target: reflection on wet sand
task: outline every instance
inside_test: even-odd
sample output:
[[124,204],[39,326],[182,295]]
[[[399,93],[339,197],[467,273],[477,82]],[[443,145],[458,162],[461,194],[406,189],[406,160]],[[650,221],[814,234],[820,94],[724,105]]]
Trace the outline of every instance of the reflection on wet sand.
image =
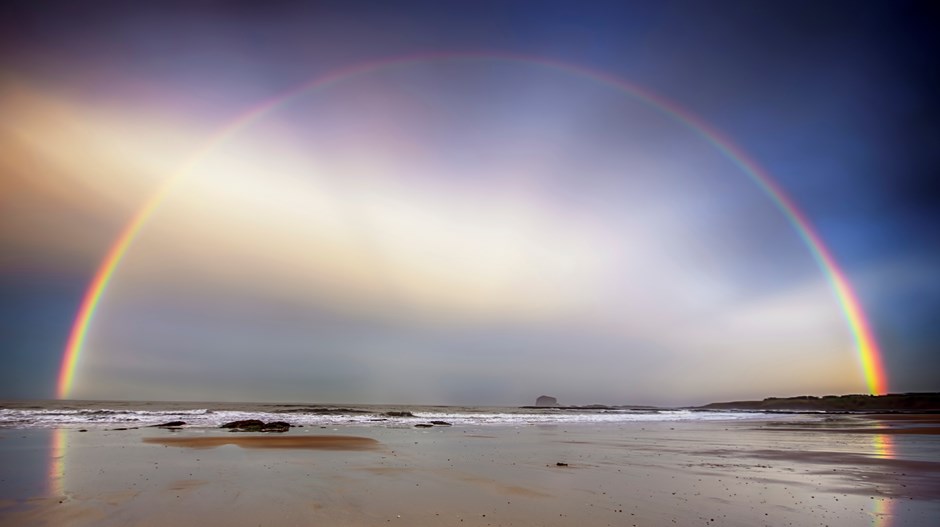
[[[872,511],[873,519],[872,523],[873,527],[893,527],[893,519],[892,515],[894,504],[894,499],[882,496],[880,497],[873,497],[873,502]],[[875,456],[881,459],[895,459],[894,439],[891,435],[885,434],[876,434],[872,436],[872,445]],[[887,424],[879,423],[878,427],[887,428]]]
[[47,474],[47,491],[50,496],[64,496],[64,478],[66,458],[68,447],[68,430],[57,428],[52,430],[49,463]]

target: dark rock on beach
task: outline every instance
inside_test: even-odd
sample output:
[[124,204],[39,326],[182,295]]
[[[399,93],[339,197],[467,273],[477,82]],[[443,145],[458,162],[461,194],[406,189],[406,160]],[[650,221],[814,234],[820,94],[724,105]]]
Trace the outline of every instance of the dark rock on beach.
[[264,423],[263,421],[255,419],[243,420],[226,423],[220,426],[220,428],[227,428],[234,432],[273,432],[280,433],[287,432],[291,426],[288,422],[279,421]]
[[266,423],[262,426],[261,432],[275,432],[280,433],[287,432],[291,426],[289,423],[281,421]]
[[430,421],[426,423],[418,423],[414,425],[417,428],[431,428],[435,426],[452,426],[452,424],[445,421],[437,420],[433,420],[435,421]]
[[388,411],[383,414],[389,417],[416,417],[409,411]]
[[219,427],[222,428],[241,429],[256,428],[260,429],[264,425],[263,421],[255,419],[250,419],[244,420],[235,421],[223,424]]
[[182,421],[172,421],[168,422],[154,425],[150,425],[150,427],[158,427],[165,428],[178,427],[186,425],[186,422]]

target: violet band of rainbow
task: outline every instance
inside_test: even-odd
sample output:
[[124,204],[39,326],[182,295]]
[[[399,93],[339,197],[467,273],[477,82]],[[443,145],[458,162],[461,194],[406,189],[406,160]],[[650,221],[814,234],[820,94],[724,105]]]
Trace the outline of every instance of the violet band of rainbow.
[[124,227],[105,255],[84,295],[70,333],[61,364],[57,385],[57,398],[64,399],[70,397],[77,367],[98,306],[124,256],[150,218],[181,180],[185,179],[199,162],[220,145],[248,126],[280,107],[313,90],[381,70],[427,62],[448,61],[498,61],[545,67],[583,77],[619,90],[668,115],[709,142],[746,174],[770,199],[789,221],[811,253],[828,281],[850,330],[857,358],[869,392],[873,394],[887,393],[887,378],[880,351],[861,305],[846,276],[807,218],[765,169],[761,167],[730,140],[703,120],[672,101],[618,77],[584,67],[540,57],[499,53],[474,53],[434,53],[384,59],[361,63],[316,78],[276,97],[266,100],[242,113],[204,142],[147,200]]

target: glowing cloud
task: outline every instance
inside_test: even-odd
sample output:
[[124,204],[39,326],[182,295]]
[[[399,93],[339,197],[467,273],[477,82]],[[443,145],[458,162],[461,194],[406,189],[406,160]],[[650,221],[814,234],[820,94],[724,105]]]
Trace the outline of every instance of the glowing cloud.
[[184,179],[195,173],[207,156],[249,126],[304,94],[343,81],[382,70],[434,61],[496,61],[541,67],[582,77],[616,89],[669,116],[706,140],[744,172],[774,203],[794,228],[810,251],[829,282],[853,336],[854,344],[869,390],[873,393],[884,393],[887,389],[887,383],[878,348],[860,305],[846,277],[808,220],[769,175],[729,140],[700,119],[669,100],[615,77],[576,66],[545,59],[521,56],[474,54],[435,54],[368,62],[323,76],[282,95],[264,102],[242,114],[213,136],[139,208],[111,246],[88,288],[72,328],[61,366],[57,390],[59,398],[67,398],[71,394],[77,365],[81,357],[89,329],[101,300],[119,266],[136,238],[155,212]]

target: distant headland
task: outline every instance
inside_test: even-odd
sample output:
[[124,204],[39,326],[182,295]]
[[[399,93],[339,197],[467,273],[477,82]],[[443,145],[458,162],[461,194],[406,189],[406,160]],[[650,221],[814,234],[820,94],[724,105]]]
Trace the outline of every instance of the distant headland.
[[[711,403],[701,406],[683,408],[695,410],[744,410],[804,412],[865,412],[869,413],[892,412],[940,412],[940,392],[925,392],[878,395],[856,394],[841,395],[778,397],[769,397],[762,400],[748,400]],[[600,404],[580,405],[562,405],[555,397],[543,395],[537,398],[535,405],[520,406],[527,409],[548,408],[559,410],[653,410],[676,409],[643,405],[610,405]]]
[[781,398],[777,397],[769,397],[759,401],[736,401],[711,403],[697,408],[708,410],[760,410],[771,411],[776,410],[787,411],[866,412],[911,412],[940,411],[940,392],[912,393],[877,395],[854,394],[846,395],[802,396]]

